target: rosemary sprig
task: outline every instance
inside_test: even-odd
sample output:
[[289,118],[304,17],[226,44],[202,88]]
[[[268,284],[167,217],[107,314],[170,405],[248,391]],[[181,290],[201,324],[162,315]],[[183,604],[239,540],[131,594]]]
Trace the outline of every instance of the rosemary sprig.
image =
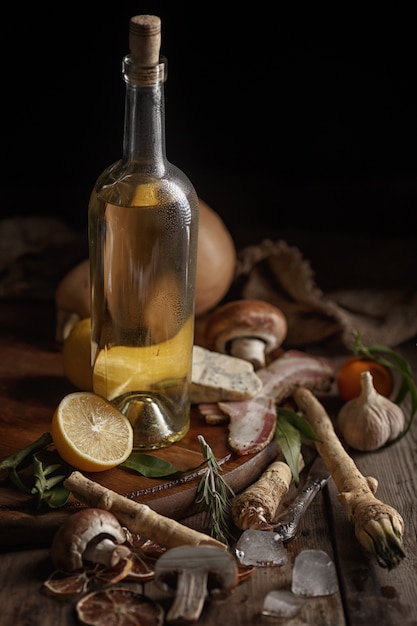
[[235,495],[232,489],[221,475],[222,469],[209,445],[207,443],[202,435],[198,435],[198,439],[203,456],[207,463],[207,468],[200,481],[197,488],[196,503],[200,505],[200,510],[204,510],[205,514],[205,526],[209,535],[229,546],[234,539],[231,529],[231,500]]

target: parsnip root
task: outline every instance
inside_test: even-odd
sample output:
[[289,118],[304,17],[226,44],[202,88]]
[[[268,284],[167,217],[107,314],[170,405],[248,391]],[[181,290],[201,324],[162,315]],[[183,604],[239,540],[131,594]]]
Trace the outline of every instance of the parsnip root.
[[148,506],[129,499],[87,478],[79,472],[74,471],[63,483],[72,492],[75,497],[88,506],[109,511],[117,518],[119,522],[131,532],[151,540],[167,549],[183,545],[213,545],[228,550],[226,545],[203,533],[187,527],[179,522],[161,515],[154,511]]
[[369,552],[375,556],[379,565],[388,569],[396,567],[405,556],[402,544],[404,528],[404,521],[400,514],[392,507],[377,499],[374,495],[378,484],[376,478],[363,476],[352,459],[346,451],[336,433],[331,420],[323,406],[310,390],[303,388],[299,388],[292,393],[294,400],[320,441],[315,444],[318,452],[321,456],[339,491],[338,498],[354,527],[355,535],[361,545]]
[[288,491],[292,480],[292,475],[290,467],[283,461],[278,460],[270,464],[258,480],[233,499],[232,504],[232,518],[236,526],[242,530],[251,529],[260,529],[265,530],[273,527],[271,525],[275,518],[277,510],[283,498]]

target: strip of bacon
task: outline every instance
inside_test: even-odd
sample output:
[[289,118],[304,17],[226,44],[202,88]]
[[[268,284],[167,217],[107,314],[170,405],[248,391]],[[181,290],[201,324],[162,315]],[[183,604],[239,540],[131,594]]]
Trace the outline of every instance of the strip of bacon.
[[[260,392],[251,399],[237,402],[217,402],[217,408],[229,418],[229,433],[228,442],[231,449],[240,455],[252,454],[263,449],[274,437],[277,416],[276,405],[292,394],[296,387],[303,386],[315,391],[323,391],[329,388],[334,378],[334,368],[328,360],[321,357],[312,356],[300,351],[290,350],[264,368],[257,370],[257,374],[262,381],[263,386]],[[205,412],[214,414],[205,404]]]

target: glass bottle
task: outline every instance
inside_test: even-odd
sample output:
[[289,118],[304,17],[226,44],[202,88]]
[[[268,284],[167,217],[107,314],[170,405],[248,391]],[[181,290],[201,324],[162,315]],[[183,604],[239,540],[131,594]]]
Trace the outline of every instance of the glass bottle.
[[164,82],[166,78],[166,59],[160,56],[161,20],[158,16],[140,15],[131,18],[129,29],[130,53],[123,58],[123,75],[126,85],[125,115],[122,158],[107,168],[99,177],[92,192],[89,204],[89,249],[91,272],[92,359],[94,392],[112,401],[130,420],[134,429],[134,449],[156,449],[166,446],[184,437],[189,428],[190,418],[189,384],[191,379],[199,207],[196,191],[187,176],[167,160],[165,146]]

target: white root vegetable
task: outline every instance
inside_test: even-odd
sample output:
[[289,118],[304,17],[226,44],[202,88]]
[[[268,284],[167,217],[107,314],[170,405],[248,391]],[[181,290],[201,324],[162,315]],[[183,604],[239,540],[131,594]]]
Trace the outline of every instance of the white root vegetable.
[[190,528],[174,520],[161,515],[154,511],[148,506],[129,499],[87,478],[79,472],[75,471],[63,482],[65,486],[82,502],[91,507],[102,509],[109,511],[132,533],[136,533],[151,540],[165,548],[170,548],[182,545],[212,545],[227,549],[226,545],[205,534]]
[[335,483],[339,491],[338,498],[349,518],[353,523],[356,537],[361,545],[369,552],[375,556],[379,565],[388,569],[396,567],[405,556],[402,541],[404,529],[404,522],[399,512],[389,505],[374,497],[378,484],[376,478],[363,476],[352,459],[343,446],[334,429],[333,424],[325,409],[312,392],[305,388],[298,388],[293,393],[293,398],[318,437],[315,445]]
[[232,504],[232,518],[236,526],[242,530],[251,529],[256,530],[272,528],[271,524],[275,518],[277,510],[283,498],[288,491],[292,480],[292,475],[290,467],[283,461],[279,460],[270,464],[258,480],[233,499]]

